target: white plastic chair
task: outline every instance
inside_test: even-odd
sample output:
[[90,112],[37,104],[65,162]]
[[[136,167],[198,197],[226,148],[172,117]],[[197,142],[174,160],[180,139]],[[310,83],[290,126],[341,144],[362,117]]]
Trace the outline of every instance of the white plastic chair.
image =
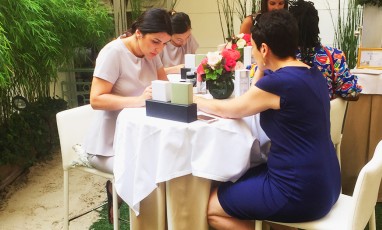
[[96,169],[75,164],[72,162],[79,162],[79,155],[72,149],[74,145],[82,143],[95,115],[97,111],[92,109],[90,105],[85,105],[63,111],[56,114],[57,125],[60,143],[64,175],[64,210],[65,208],[64,217],[64,229],[68,229],[70,220],[69,219],[69,170],[76,169],[107,178],[111,180],[113,184],[113,211],[114,215],[113,217],[114,229],[119,229],[119,213],[116,190],[114,184],[114,178],[113,174],[105,173]]
[[[375,207],[382,176],[382,141],[380,141],[376,148],[373,158],[362,168],[358,176],[352,196],[341,194],[338,200],[329,213],[324,217],[315,221],[296,223],[291,223],[271,222],[274,223],[302,229],[323,230],[364,230],[369,220],[369,230],[376,230]],[[262,229],[262,220],[256,220],[256,229]]]
[[331,104],[330,112],[331,132],[331,138],[333,143],[336,150],[336,153],[340,164],[341,166],[341,158],[340,149],[342,137],[342,129],[344,121],[346,109],[347,107],[347,101],[344,100],[340,98],[336,98],[336,99],[331,100],[330,104]]

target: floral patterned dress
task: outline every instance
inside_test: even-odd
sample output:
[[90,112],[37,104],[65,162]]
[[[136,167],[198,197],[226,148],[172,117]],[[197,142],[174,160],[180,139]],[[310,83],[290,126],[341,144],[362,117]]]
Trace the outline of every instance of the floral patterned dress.
[[[315,66],[323,75],[327,81],[328,90],[330,98],[333,99],[339,97],[346,99],[356,98],[362,90],[362,87],[358,83],[358,77],[350,73],[350,71],[346,62],[346,58],[344,52],[338,49],[332,47],[319,45],[311,50],[309,56],[305,60],[301,60],[301,53],[299,50],[296,54],[297,59],[302,61],[310,66]],[[246,68],[250,69],[250,76],[253,77],[254,73],[258,67],[254,64]]]
[[[358,79],[356,75],[352,75],[350,71],[346,62],[346,58],[344,52],[338,49],[328,46],[323,46],[321,45],[314,48],[311,57],[306,60],[302,60],[306,64],[317,67],[318,69],[323,75],[327,80],[327,84],[330,98],[333,99],[337,97],[346,98],[353,98],[357,97],[362,90],[361,86],[357,84]],[[299,50],[296,55],[297,59],[301,60],[301,55]]]

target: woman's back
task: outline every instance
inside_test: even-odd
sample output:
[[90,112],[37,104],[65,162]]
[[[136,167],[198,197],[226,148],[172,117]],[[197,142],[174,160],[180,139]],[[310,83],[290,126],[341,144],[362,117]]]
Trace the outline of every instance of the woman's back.
[[[320,72],[313,68],[309,69],[305,67],[286,67],[263,77],[256,85],[262,89],[280,96],[280,110],[268,110],[261,113],[261,126],[272,141],[270,152],[268,158],[268,174],[269,192],[274,194],[281,192],[289,201],[298,207],[295,211],[308,209],[315,210],[311,213],[303,211],[297,219],[305,218],[307,219],[325,214],[337,200],[340,189],[340,171],[334,148],[330,138],[330,120],[329,116],[330,106],[325,79],[321,76]],[[283,220],[291,221],[292,216]],[[299,200],[305,200],[301,204]]]

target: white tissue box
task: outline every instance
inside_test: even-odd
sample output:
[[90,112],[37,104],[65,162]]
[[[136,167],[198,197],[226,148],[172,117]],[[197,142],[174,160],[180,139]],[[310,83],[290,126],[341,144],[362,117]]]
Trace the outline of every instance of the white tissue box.
[[168,81],[159,80],[155,80],[153,81],[152,82],[152,96],[153,100],[167,102],[171,101],[171,83]]

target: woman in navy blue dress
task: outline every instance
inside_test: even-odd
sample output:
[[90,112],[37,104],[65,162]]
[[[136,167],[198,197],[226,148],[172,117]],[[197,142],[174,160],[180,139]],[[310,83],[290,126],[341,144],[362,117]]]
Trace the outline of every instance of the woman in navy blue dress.
[[326,82],[319,71],[295,59],[295,53],[298,43],[298,29],[296,21],[287,10],[277,10],[263,14],[252,30],[253,55],[259,67],[254,78],[255,83],[243,96],[229,100],[214,100],[195,97],[194,101],[200,110],[226,118],[240,118],[259,113],[261,117],[261,125],[272,143],[267,162],[249,170],[235,183],[229,182],[223,183],[211,193],[208,210],[208,220],[210,225],[216,229],[253,229],[253,219],[276,221],[293,222],[315,220],[326,215],[339,197],[341,186],[339,165],[330,135],[330,99],[327,92]]

